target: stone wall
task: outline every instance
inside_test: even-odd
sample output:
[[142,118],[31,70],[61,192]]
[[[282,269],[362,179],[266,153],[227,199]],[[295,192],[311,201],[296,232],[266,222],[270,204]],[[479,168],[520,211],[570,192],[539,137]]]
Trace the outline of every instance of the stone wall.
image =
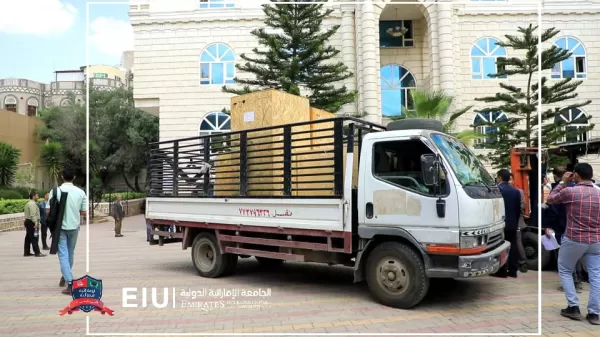
[[[134,199],[128,200],[123,201],[123,205],[125,216],[132,216],[141,214],[141,206],[145,201],[145,199]],[[105,214],[111,216],[110,209],[111,203],[100,203],[96,205],[96,206],[94,211],[100,213]]]
[[[19,231],[24,229],[23,223],[24,221],[24,213],[16,213],[14,214],[0,215],[0,232],[15,231]],[[124,208],[125,216],[132,216],[141,214],[141,206],[145,199],[134,199],[130,200],[124,201]],[[109,214],[110,203],[99,203],[95,210],[105,214]]]

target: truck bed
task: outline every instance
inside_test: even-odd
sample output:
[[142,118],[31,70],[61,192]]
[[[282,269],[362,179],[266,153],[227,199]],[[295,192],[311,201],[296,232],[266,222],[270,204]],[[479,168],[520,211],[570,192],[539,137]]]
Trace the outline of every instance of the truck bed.
[[330,198],[320,199],[305,198],[299,199],[281,199],[271,198],[267,199],[249,198],[188,198],[166,197],[148,197],[147,201],[146,216],[153,221],[206,223],[296,229],[303,229],[325,231],[351,231],[350,224],[344,225],[344,209],[343,200]]

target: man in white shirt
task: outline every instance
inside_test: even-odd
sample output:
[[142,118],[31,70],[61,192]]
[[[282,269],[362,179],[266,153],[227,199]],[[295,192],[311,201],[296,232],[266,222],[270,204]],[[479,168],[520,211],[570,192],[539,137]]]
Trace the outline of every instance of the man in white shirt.
[[[75,177],[74,172],[68,168],[64,168],[62,176],[64,182],[57,190],[57,200],[61,200],[61,193],[68,193],[67,197],[62,221],[57,253],[59,260],[62,276],[59,286],[69,285],[62,291],[63,294],[72,295],[72,282],[73,280],[72,269],[74,261],[74,253],[77,241],[82,216],[86,217],[87,209],[87,198],[84,191],[73,184]],[[49,201],[55,197],[51,191]],[[50,205],[50,201],[47,205],[47,212],[49,211]]]

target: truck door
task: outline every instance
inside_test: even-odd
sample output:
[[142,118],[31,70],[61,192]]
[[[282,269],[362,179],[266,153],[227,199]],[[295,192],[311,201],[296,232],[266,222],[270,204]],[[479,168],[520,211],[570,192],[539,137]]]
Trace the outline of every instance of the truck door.
[[[455,185],[444,167],[438,191],[434,187],[425,185],[422,178],[420,156],[434,152],[419,138],[411,137],[399,138],[365,139],[360,166],[358,212],[359,226],[366,230],[387,228],[391,230],[404,230],[422,244],[459,244],[458,200]],[[436,203],[440,196],[446,203],[444,217],[437,216]]]

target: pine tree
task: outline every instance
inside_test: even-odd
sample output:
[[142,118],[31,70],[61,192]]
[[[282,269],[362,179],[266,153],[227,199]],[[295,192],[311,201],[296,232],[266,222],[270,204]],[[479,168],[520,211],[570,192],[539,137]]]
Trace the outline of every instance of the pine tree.
[[328,44],[328,40],[339,30],[339,24],[328,28],[323,28],[323,21],[334,11],[330,9],[323,10],[323,4],[304,4],[313,1],[297,0],[298,4],[275,4],[263,5],[263,10],[266,17],[264,22],[267,28],[257,29],[251,32],[257,39],[263,49],[253,48],[255,56],[239,55],[247,63],[235,65],[238,70],[247,73],[253,74],[255,78],[247,79],[235,78],[236,83],[244,86],[240,88],[224,87],[222,91],[238,95],[266,89],[277,89],[296,95],[301,95],[301,88],[307,91],[311,106],[331,112],[337,112],[346,104],[354,102],[357,94],[348,90],[345,86],[337,87],[334,83],[354,76],[343,63],[334,61],[340,52]]
[[[582,107],[592,102],[588,101],[573,103],[564,103],[577,97],[576,89],[583,82],[571,78],[549,81],[546,77],[542,77],[541,85],[542,109],[542,140],[540,145],[538,137],[538,94],[540,90],[538,82],[538,35],[536,31],[538,27],[530,24],[527,28],[518,27],[519,35],[505,35],[507,42],[501,42],[497,45],[517,51],[524,51],[525,57],[497,58],[498,73],[489,75],[496,78],[504,78],[516,75],[526,76],[527,82],[527,87],[521,88],[504,83],[500,83],[502,91],[494,96],[475,99],[495,105],[476,111],[482,113],[503,111],[508,118],[501,122],[480,124],[498,128],[493,136],[494,140],[486,144],[491,151],[486,157],[494,168],[504,168],[510,165],[510,150],[516,146],[538,146],[547,147],[555,143],[563,137],[577,135],[590,130],[593,126],[571,130],[564,127],[571,123],[555,124],[555,117],[569,109]],[[566,50],[553,45],[542,51],[541,71],[550,70],[557,64],[571,57],[572,53]],[[554,38],[560,31],[552,27],[542,32],[541,41],[544,43]]]

